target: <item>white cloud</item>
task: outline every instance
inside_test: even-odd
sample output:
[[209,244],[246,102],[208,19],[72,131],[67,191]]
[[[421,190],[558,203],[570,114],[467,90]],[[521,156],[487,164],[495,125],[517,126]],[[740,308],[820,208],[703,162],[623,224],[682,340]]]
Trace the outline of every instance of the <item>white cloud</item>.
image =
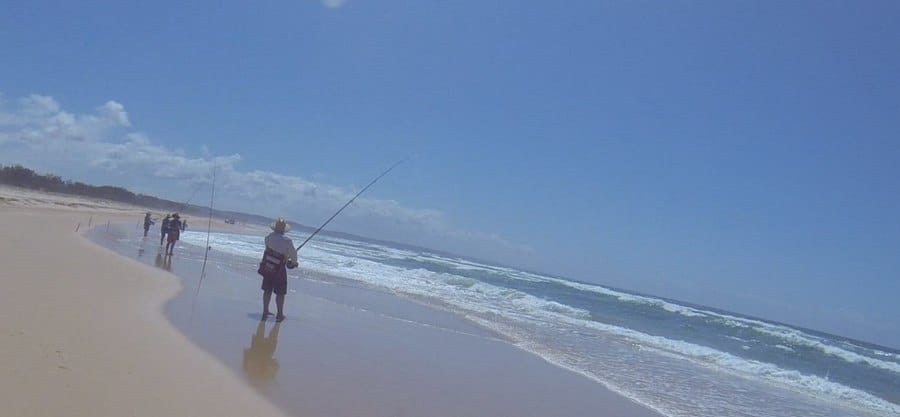
[[103,115],[109,120],[112,120],[123,126],[130,126],[130,122],[127,113],[124,109],[123,105],[114,101],[109,101],[99,108],[98,112]]
[[61,110],[59,103],[50,96],[31,95],[18,100],[18,108],[10,111],[0,106],[0,128],[4,128],[0,135],[0,143],[16,141],[33,145],[58,145],[62,142],[71,141],[86,142],[97,141],[111,129],[118,127],[126,127],[130,125],[126,112],[121,104],[111,101],[100,107],[94,115],[75,115]]
[[33,116],[40,116],[59,112],[60,106],[51,96],[31,95],[30,96],[20,99],[21,110],[24,115]]
[[[216,196],[219,208],[257,213],[273,217],[284,216],[312,225],[318,224],[357,193],[354,189],[263,170],[241,170],[241,155],[212,156],[206,146],[201,147],[196,156],[155,143],[146,134],[127,130],[132,125],[124,105],[110,100],[90,114],[76,114],[65,111],[56,100],[48,96],[32,95],[16,101],[14,108],[5,108],[11,102],[0,100],[0,163],[18,163],[47,169],[64,176],[71,175],[61,162],[54,164],[48,161],[67,161],[69,167],[80,173],[90,172],[106,181],[114,179],[117,184],[177,201],[188,193],[183,188],[195,189],[197,184],[208,184],[214,164],[217,172]],[[368,198],[364,196],[355,201],[333,224],[335,229],[462,253],[501,254],[500,258],[508,261],[511,254],[527,255],[532,250],[511,243],[494,234],[466,231],[452,225],[446,214],[439,210],[408,207],[394,200]]]

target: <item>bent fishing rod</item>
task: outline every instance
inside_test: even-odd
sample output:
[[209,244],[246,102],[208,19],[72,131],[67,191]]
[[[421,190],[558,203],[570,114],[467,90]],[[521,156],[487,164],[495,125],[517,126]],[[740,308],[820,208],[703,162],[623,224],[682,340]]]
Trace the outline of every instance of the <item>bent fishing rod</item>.
[[386,175],[396,167],[405,161],[405,159],[397,162],[374,179],[345,204],[308,237],[295,249],[298,251],[323,229],[328,224],[335,218],[358,197],[362,194],[379,180]]

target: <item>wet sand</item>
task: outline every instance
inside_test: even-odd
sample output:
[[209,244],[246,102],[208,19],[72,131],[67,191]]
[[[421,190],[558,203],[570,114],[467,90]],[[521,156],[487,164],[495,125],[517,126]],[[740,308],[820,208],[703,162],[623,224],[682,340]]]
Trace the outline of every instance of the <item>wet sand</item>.
[[580,375],[566,371],[509,344],[491,332],[449,312],[433,309],[393,295],[332,277],[314,275],[301,269],[292,271],[286,305],[287,320],[282,323],[260,322],[261,293],[253,262],[211,250],[206,275],[198,292],[204,249],[179,243],[174,257],[162,256],[158,235],[142,239],[127,227],[114,227],[109,233],[99,227],[88,234],[91,240],[122,255],[173,273],[183,279],[185,289],[165,305],[166,316],[196,344],[209,352],[290,415],[377,416],[659,416],[655,412],[629,400]]
[[45,196],[4,189],[0,209],[0,352],[0,416],[217,416],[280,416],[281,412],[206,351],[199,349],[169,322],[162,313],[164,301],[180,292],[181,282],[172,276],[122,257],[89,242],[75,232],[76,225],[120,220],[129,222],[137,218],[132,207],[67,198],[57,204],[46,201]]

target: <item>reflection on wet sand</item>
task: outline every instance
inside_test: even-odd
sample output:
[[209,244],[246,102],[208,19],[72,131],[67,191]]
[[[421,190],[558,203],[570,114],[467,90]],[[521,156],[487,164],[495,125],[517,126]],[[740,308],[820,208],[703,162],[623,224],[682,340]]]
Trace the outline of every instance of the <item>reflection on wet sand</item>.
[[265,333],[266,321],[260,321],[257,326],[255,332],[252,336],[250,346],[244,350],[243,361],[243,369],[247,377],[251,383],[258,388],[263,388],[267,386],[275,379],[279,366],[274,354],[277,347],[277,340],[281,323],[275,323],[269,333],[268,337],[265,337]]
[[[180,277],[183,290],[166,304],[166,314],[173,324],[193,341],[233,369],[260,394],[271,399],[289,415],[382,416],[411,416],[454,417],[462,415],[570,417],[596,415],[598,410],[608,410],[607,415],[660,417],[614,397],[597,383],[582,376],[555,368],[552,364],[500,341],[493,334],[449,313],[398,298],[394,294],[373,290],[330,277],[313,274],[291,281],[292,319],[283,323],[297,330],[279,334],[280,326],[270,321],[259,324],[259,282],[254,260],[211,250],[209,276],[199,285],[206,245],[179,247],[178,261],[169,260],[170,269]],[[167,261],[160,248],[157,258],[155,237],[147,239],[143,258],[136,256],[142,242],[140,235],[124,239],[104,233],[102,229],[89,231],[89,237],[96,243],[156,268],[166,269]],[[248,344],[245,331],[252,333]]]
[[172,271],[172,257],[169,255],[163,256],[161,252],[158,252],[155,259],[155,265],[160,268],[170,272]]
[[140,242],[138,249],[138,258],[142,257],[145,252],[146,252],[147,238],[143,238]]

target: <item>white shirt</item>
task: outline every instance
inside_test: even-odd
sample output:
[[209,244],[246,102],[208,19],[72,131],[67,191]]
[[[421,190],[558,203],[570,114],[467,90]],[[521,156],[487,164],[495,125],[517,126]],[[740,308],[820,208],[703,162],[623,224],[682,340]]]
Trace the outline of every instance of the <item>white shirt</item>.
[[297,262],[297,253],[295,248],[291,239],[285,236],[284,234],[272,231],[265,239],[265,243],[267,247],[285,256],[285,258]]

